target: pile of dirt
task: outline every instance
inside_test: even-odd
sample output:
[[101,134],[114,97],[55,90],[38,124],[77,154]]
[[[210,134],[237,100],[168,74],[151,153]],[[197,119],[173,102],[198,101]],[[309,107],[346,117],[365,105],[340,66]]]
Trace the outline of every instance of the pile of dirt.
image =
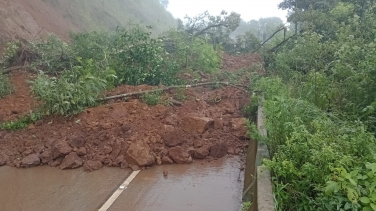
[[224,54],[223,57],[223,65],[222,69],[227,70],[238,70],[242,68],[249,67],[254,64],[261,63],[262,63],[262,58],[257,54],[249,54],[239,55],[235,56],[235,55]]
[[[184,90],[186,100],[177,106],[168,103],[171,99],[175,99],[178,95],[174,89],[164,93],[163,98],[165,102],[156,106],[149,106],[137,99],[130,99],[123,101],[125,99],[112,100],[101,106],[87,109],[79,115],[72,117],[50,117],[39,121],[25,129],[17,131],[8,131],[0,130],[0,165],[7,165],[17,167],[29,167],[43,165],[47,165],[64,169],[77,168],[83,166],[86,171],[91,171],[99,169],[104,165],[125,168],[130,168],[134,170],[147,168],[154,165],[190,163],[197,159],[215,159],[230,155],[238,155],[243,153],[248,146],[248,139],[246,121],[242,116],[242,108],[251,101],[249,94],[241,90],[229,86],[218,89],[207,87],[188,88]],[[11,75],[12,82],[17,90],[14,94],[0,100],[0,114],[3,120],[13,120],[32,109],[35,103],[29,94],[27,79],[27,73],[15,71]],[[124,85],[107,92],[106,95],[114,95],[137,91],[150,90],[157,87],[143,85],[139,86],[132,86]],[[237,59],[243,60],[243,56]],[[233,62],[237,58],[232,58]]]

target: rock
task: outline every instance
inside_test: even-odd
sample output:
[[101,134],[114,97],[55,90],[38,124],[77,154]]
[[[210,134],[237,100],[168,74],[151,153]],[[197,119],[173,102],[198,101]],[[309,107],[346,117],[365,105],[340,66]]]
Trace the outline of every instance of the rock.
[[103,164],[99,161],[87,160],[86,162],[85,160],[84,167],[83,165],[85,171],[90,172],[97,170],[98,170],[103,167]]
[[82,147],[78,149],[77,154],[80,156],[85,156],[87,153],[86,148]]
[[60,164],[60,169],[64,170],[65,169],[72,169],[77,168],[83,165],[83,161],[82,160],[75,152],[71,152],[69,155],[65,156],[65,157],[61,165]]
[[57,157],[62,157],[68,154],[72,151],[72,148],[66,142],[62,141],[56,141],[53,146],[52,152],[53,158],[54,159],[59,158]]
[[45,150],[40,156],[40,158],[44,164],[48,163],[53,160],[52,152],[49,150]]
[[64,158],[62,157],[60,157],[55,160],[56,161],[51,160],[48,164],[49,166],[56,167],[60,165],[62,164],[60,163],[62,163]]
[[181,134],[177,131],[173,131],[173,132],[165,134],[163,137],[164,143],[169,147],[174,147],[182,144],[185,141],[181,138]]
[[116,140],[113,145],[112,148],[111,156],[113,157],[117,157],[121,151],[122,147],[122,142],[124,142],[124,139],[116,139]]
[[0,155],[0,166],[2,166],[6,164],[6,160],[2,157]]
[[165,164],[173,164],[174,163],[172,159],[170,157],[166,156],[165,155],[162,159],[162,163]]
[[121,164],[121,169],[125,169],[129,167],[129,163],[128,165],[127,161],[124,160]]
[[197,139],[195,140],[194,141],[194,146],[195,148],[199,148],[203,146],[202,140]]
[[210,155],[215,158],[220,158],[226,155],[228,150],[228,147],[224,144],[219,144],[212,146],[210,149]]
[[68,140],[69,144],[72,148],[76,147],[77,148],[83,147],[86,142],[85,138],[80,136],[76,136],[78,137],[74,137]]
[[145,143],[141,141],[136,141],[132,143],[131,144],[128,149],[126,155],[126,159],[129,164],[137,165],[141,167],[147,166],[151,166],[155,164],[155,158],[149,146]]
[[112,151],[112,147],[108,145],[105,145],[104,148],[104,153],[107,154],[111,153]]
[[105,155],[98,154],[96,154],[94,155],[92,160],[97,161],[99,161],[103,163],[104,161],[105,163],[106,157]]
[[189,151],[189,153],[193,158],[198,159],[205,159],[209,154],[209,150],[208,150],[205,148],[198,148],[200,149],[196,149]]
[[125,159],[125,156],[123,155],[121,155],[116,158],[116,163],[118,164],[122,163]]
[[37,153],[29,155],[28,156],[23,158],[21,162],[22,167],[30,167],[37,166],[39,165],[41,161],[40,160],[39,154],[35,154]]
[[158,155],[156,158],[156,164],[158,165],[162,165],[162,160]]
[[236,148],[234,153],[236,154],[234,155],[239,155],[240,154],[242,150],[238,148]]
[[230,121],[232,135],[233,133],[236,137],[244,139],[249,138],[249,135],[247,133],[247,127],[246,120],[243,118],[235,118]]
[[163,172],[164,177],[167,177],[168,176],[168,172],[169,171],[165,170]]
[[22,156],[26,156],[25,157],[34,153],[32,149],[27,149],[22,153],[24,155]]
[[129,167],[130,169],[131,167],[132,171],[136,171],[140,170],[140,167],[137,165],[130,164]]
[[169,155],[172,159],[175,162],[179,164],[189,163],[189,161],[191,157],[189,153],[181,147],[179,145],[178,147],[174,147],[169,149]]
[[194,132],[201,133],[201,134],[208,130],[211,126],[212,127],[214,122],[213,119],[212,119],[205,117],[201,117],[194,114],[188,114],[183,118],[182,125],[183,130],[187,132]]
[[227,153],[233,155],[235,154],[235,149],[231,147],[229,148],[228,149]]
[[33,147],[34,152],[39,154],[42,153],[45,147],[43,143],[40,143],[36,145]]

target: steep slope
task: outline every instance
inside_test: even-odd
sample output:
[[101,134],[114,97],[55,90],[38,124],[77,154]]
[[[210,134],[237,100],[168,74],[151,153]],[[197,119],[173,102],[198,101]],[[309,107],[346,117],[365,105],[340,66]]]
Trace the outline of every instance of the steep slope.
[[174,19],[157,0],[144,0],[140,1],[132,0],[39,0],[2,0],[0,3],[0,44],[6,40],[19,38],[29,40],[34,39],[49,33],[55,33],[64,39],[68,39],[70,31],[90,30],[94,29],[99,30],[115,29],[118,26],[124,26],[130,21],[147,25],[154,25],[156,34],[174,26]]

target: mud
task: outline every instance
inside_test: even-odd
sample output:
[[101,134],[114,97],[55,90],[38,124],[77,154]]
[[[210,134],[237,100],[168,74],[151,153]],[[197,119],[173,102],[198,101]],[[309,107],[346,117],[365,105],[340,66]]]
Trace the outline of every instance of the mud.
[[97,209],[112,193],[116,187],[130,175],[130,170],[123,170],[119,168],[104,168],[100,171],[97,171],[89,174],[80,169],[66,171],[62,171],[48,167],[41,167],[29,169],[17,169],[9,167],[2,167],[0,170],[0,210],[5,211],[51,211],[55,210],[62,211],[92,211]]
[[[88,171],[98,170],[103,166],[112,166],[136,170],[166,163],[190,163],[195,159],[204,159],[211,160],[220,158],[228,154],[241,155],[248,147],[246,123],[242,113],[242,108],[250,102],[249,94],[229,86],[218,89],[207,87],[188,88],[184,90],[186,100],[177,106],[168,103],[171,98],[177,100],[176,89],[164,93],[162,103],[156,106],[149,106],[137,99],[115,100],[94,108],[87,109],[79,115],[71,117],[49,117],[30,125],[25,129],[11,132],[0,130],[0,165],[4,164],[15,167],[31,167],[39,165],[47,165],[64,169],[83,167]],[[16,89],[16,93],[0,100],[1,107],[0,112],[5,120],[14,120],[32,108],[35,103],[30,96],[26,81],[28,76],[21,72],[14,72],[11,77]],[[143,85],[135,87],[124,85],[108,92],[104,95],[114,95],[123,93],[153,89],[154,87]]]
[[14,93],[5,97],[0,100],[0,123],[8,121],[15,120],[21,117],[35,108],[36,102],[30,94],[30,85],[27,81],[31,80],[32,75],[24,72],[18,71],[14,71],[11,75],[11,82],[14,88]]
[[261,63],[262,63],[262,59],[258,54],[254,54],[234,55],[224,54],[223,57],[223,67],[221,67],[225,70],[230,70],[235,71],[240,69],[249,67],[254,64]]
[[151,169],[140,172],[137,176],[119,198],[115,202],[109,211],[164,211],[168,210],[191,211],[204,211],[208,210],[223,211],[239,211],[242,200],[242,195],[240,191],[243,185],[244,172],[239,170],[243,163],[239,157],[229,157],[231,158],[217,160],[212,162],[202,161],[198,161],[190,165],[167,165],[155,167]]

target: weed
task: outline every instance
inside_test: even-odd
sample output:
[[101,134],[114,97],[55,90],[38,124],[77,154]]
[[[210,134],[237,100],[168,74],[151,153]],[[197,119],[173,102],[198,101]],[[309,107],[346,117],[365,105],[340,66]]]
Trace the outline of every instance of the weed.
[[184,102],[186,99],[185,93],[183,92],[185,92],[185,88],[181,87],[176,89],[176,93],[175,96],[177,100]]
[[44,116],[38,111],[36,112],[32,112],[29,114],[15,121],[6,122],[1,124],[0,127],[1,129],[6,130],[16,130],[26,128],[29,124],[34,123],[42,118]]
[[144,94],[140,97],[141,101],[147,104],[148,105],[154,106],[156,105],[160,102],[161,98],[162,91],[151,91],[153,92],[149,92]]
[[250,202],[243,202],[241,211],[248,211],[252,205],[252,202],[248,201]]
[[0,73],[0,98],[1,98],[12,93],[13,91],[13,87],[9,79],[9,77]]

